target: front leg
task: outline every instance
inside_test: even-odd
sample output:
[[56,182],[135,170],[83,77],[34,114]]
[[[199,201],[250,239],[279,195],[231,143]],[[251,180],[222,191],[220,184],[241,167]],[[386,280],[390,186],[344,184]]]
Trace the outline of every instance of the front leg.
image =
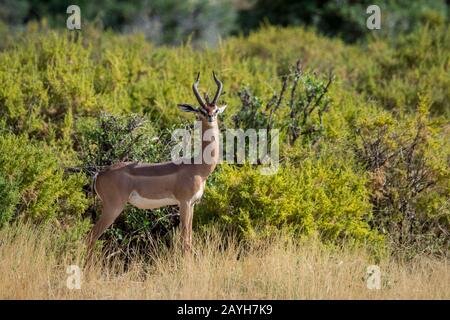
[[192,222],[193,209],[192,205],[188,202],[181,202],[179,206],[180,210],[181,233],[183,241],[184,252],[189,253],[191,249],[191,244]]
[[188,230],[189,230],[189,240],[190,246],[192,243],[192,232],[193,228],[192,226],[194,210],[194,205],[193,203],[190,207],[190,214]]

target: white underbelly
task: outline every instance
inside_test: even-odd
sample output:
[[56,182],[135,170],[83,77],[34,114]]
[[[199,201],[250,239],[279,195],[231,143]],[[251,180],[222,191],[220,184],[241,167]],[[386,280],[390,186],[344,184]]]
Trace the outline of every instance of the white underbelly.
[[173,196],[159,199],[153,199],[145,198],[141,196],[135,191],[134,191],[130,194],[128,202],[134,206],[140,209],[154,209],[170,205],[178,205],[179,203]]

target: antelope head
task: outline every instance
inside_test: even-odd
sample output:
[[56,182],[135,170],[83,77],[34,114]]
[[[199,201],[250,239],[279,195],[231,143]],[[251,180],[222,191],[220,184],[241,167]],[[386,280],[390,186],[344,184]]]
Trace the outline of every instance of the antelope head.
[[206,120],[210,123],[216,121],[217,115],[223,112],[227,106],[227,105],[218,106],[217,103],[222,91],[223,86],[220,80],[219,81],[213,71],[213,77],[215,82],[217,86],[217,90],[212,101],[211,102],[207,93],[205,93],[204,97],[204,101],[198,91],[199,77],[200,79],[200,73],[197,74],[196,80],[192,86],[193,91],[196,98],[200,106],[198,107],[188,104],[179,104],[180,109],[187,112],[193,112],[198,114],[200,118]]

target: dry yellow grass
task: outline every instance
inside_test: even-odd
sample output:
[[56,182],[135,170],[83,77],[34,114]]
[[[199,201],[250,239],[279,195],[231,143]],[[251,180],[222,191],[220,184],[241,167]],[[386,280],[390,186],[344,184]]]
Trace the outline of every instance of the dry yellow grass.
[[242,249],[233,239],[227,238],[227,249],[221,249],[224,239],[216,232],[196,236],[195,253],[190,259],[183,258],[179,249],[165,249],[145,262],[136,257],[125,271],[120,259],[111,258],[102,265],[94,266],[83,274],[80,290],[69,290],[66,286],[66,269],[68,265],[81,264],[80,255],[73,252],[58,254],[55,238],[50,229],[34,228],[24,225],[14,229],[7,228],[0,231],[0,299],[7,299],[450,299],[450,276],[448,260],[437,260],[425,257],[420,257],[406,264],[385,260],[378,263],[381,270],[382,288],[378,290],[369,290],[366,285],[366,268],[374,262],[363,250],[327,249],[314,241],[297,244],[279,238]]

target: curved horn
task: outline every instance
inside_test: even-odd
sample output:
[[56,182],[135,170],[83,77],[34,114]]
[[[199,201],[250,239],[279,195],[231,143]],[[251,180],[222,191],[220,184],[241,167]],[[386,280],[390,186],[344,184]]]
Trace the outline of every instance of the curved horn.
[[206,106],[202,99],[200,93],[199,95],[198,89],[197,87],[199,82],[200,72],[198,72],[196,80],[192,86],[193,91],[200,105],[204,108],[206,108]]
[[213,75],[214,81],[215,81],[218,88],[216,93],[212,101],[213,106],[214,105],[216,104],[219,97],[222,91],[223,85],[220,80],[218,80],[216,76],[214,71],[213,70]]

